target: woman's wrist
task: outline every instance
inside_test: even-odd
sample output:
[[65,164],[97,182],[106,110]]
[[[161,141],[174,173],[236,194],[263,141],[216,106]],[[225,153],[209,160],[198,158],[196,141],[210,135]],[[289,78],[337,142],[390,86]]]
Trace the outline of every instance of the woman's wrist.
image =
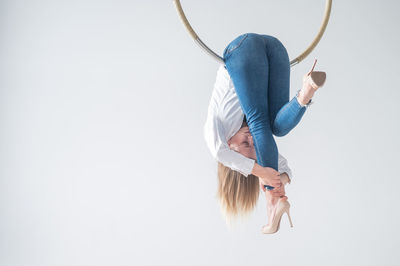
[[263,167],[256,163],[255,162],[251,173],[251,174],[256,176],[259,177],[263,174],[262,173]]
[[265,178],[266,175],[279,175],[280,173],[274,169],[269,167],[264,167],[256,163],[255,162],[251,173],[252,174],[256,176],[261,178]]
[[264,185],[266,185],[274,187],[278,187],[283,184],[282,183],[280,179],[280,173],[274,169],[270,167],[264,167],[256,163],[255,162],[252,172],[252,174],[258,177],[260,182]]

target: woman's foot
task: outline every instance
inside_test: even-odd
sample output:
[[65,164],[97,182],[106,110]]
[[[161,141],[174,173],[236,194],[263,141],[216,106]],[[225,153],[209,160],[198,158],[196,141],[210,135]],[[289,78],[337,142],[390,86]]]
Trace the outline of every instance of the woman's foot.
[[280,224],[281,219],[283,214],[286,213],[288,217],[291,227],[293,227],[289,212],[290,207],[290,203],[287,200],[287,198],[279,198],[278,202],[275,208],[275,212],[274,217],[268,225],[263,227],[262,229],[262,233],[267,234],[271,234],[275,233],[279,230]]
[[267,210],[268,220],[267,224],[262,227],[262,229],[263,229],[268,226],[271,225],[276,213],[276,207],[278,206],[278,202],[281,201],[289,199],[286,197],[288,196],[283,196],[281,197],[274,197],[274,200],[271,202],[267,203]]
[[286,200],[288,199],[286,195],[285,194],[285,184],[290,183],[290,180],[286,173],[281,178],[282,182],[282,186],[278,188],[276,188],[272,190],[267,190],[265,191],[267,203],[267,211],[268,221],[267,225],[264,225],[263,228],[266,226],[270,225],[274,218],[276,210],[277,205],[279,200]]

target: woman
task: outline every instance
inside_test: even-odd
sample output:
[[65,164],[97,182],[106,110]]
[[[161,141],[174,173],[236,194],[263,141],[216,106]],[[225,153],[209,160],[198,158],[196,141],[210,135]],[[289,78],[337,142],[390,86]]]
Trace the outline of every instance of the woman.
[[216,81],[209,106],[207,119],[204,128],[205,139],[212,154],[218,161],[218,173],[219,183],[218,194],[222,209],[228,219],[232,216],[246,214],[254,208],[258,199],[260,186],[266,194],[269,220],[267,225],[263,227],[263,233],[275,233],[278,229],[281,216],[285,212],[289,215],[289,204],[285,195],[284,185],[290,182],[291,172],[284,157],[279,154],[273,135],[278,136],[284,136],[299,123],[306,109],[312,102],[313,95],[317,88],[322,86],[326,76],[324,72],[317,72],[311,71],[304,76],[302,87],[289,102],[290,64],[286,49],[277,38],[267,35],[261,35],[254,33],[247,33],[237,37],[224,50],[224,58],[225,66],[219,68]]

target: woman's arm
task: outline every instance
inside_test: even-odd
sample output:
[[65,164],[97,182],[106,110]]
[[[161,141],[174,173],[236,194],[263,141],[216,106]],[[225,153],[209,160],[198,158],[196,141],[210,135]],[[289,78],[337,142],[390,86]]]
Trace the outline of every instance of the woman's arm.
[[275,187],[279,187],[281,186],[280,173],[277,171],[270,167],[264,167],[254,162],[254,166],[251,173],[256,176],[259,177],[260,182],[264,185],[267,185]]
[[[235,104],[228,104],[223,100],[226,98],[232,98],[233,85],[225,68],[221,65],[218,70],[215,84],[208,107],[207,117],[204,126],[204,137],[208,147],[213,157],[219,162],[233,170],[237,171],[246,176],[250,175],[253,168],[255,160],[248,158],[241,154],[230,149],[227,143],[227,134],[225,131],[225,123],[227,127],[240,127],[244,117],[239,115],[241,111],[239,101]],[[224,110],[224,114],[221,120],[221,110]],[[230,128],[226,129],[229,131]]]
[[248,158],[241,154],[237,152],[230,149],[225,136],[224,127],[222,122],[219,118],[217,110],[210,104],[209,108],[206,122],[204,126],[204,134],[205,140],[210,151],[212,155],[215,159],[231,169],[239,172],[245,176],[248,176],[251,172],[254,166],[255,160]]
[[260,178],[260,182],[264,191],[263,185],[268,185],[276,187],[274,186],[276,185],[270,185],[274,183],[279,185],[280,187],[279,181],[282,182],[282,179],[283,180],[289,183],[291,182],[292,173],[290,168],[288,165],[287,159],[279,153],[279,166],[278,168],[279,172],[274,170],[273,168],[267,167],[263,167],[260,165],[256,163],[255,164],[252,171],[252,174],[259,177]]

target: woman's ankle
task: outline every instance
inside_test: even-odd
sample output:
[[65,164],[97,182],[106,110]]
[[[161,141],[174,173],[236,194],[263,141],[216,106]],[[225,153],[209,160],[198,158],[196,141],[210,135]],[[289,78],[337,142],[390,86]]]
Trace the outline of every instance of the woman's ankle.
[[[267,204],[270,208],[271,206],[274,207],[278,202],[280,198],[281,197],[271,197],[267,203]],[[287,196],[282,196],[285,197]]]
[[310,103],[312,97],[304,95],[302,90],[299,90],[296,95],[296,98],[299,104],[303,107]]

